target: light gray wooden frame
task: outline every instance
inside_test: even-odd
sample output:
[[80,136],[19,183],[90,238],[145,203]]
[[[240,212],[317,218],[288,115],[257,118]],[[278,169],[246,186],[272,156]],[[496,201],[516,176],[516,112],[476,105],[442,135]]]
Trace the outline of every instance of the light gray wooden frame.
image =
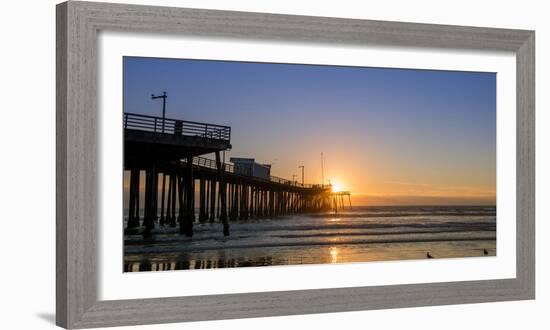
[[[57,115],[56,124],[57,160],[56,167],[57,209],[56,284],[56,323],[64,328],[79,328],[284,315],[481,302],[534,299],[535,291],[535,35],[533,31],[314,17],[130,5],[84,2],[68,2],[57,5]],[[273,40],[279,39],[303,43],[372,44],[457,49],[491,50],[516,52],[517,63],[517,277],[513,279],[307,290],[110,301],[98,301],[97,250],[98,189],[97,164],[98,147],[97,90],[97,33],[102,30],[140,32]]]

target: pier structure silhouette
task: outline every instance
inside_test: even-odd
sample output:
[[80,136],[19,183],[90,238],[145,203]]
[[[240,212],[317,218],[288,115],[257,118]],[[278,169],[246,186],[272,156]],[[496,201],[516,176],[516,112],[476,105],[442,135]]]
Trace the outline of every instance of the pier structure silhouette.
[[[249,168],[228,163],[220,156],[223,151],[231,149],[231,127],[220,125],[130,113],[124,113],[124,170],[129,172],[129,194],[127,230],[142,227],[144,236],[150,236],[155,225],[179,227],[180,233],[189,237],[193,235],[193,225],[196,221],[203,222],[211,222],[220,221],[223,225],[223,235],[230,235],[229,222],[254,218],[271,218],[283,215],[322,211],[337,210],[339,202],[343,208],[343,193],[332,193],[330,184],[307,184],[272,176],[255,176]],[[213,153],[216,159],[210,159],[200,156]],[[196,219],[195,208],[198,204],[198,219]],[[145,184],[140,185],[144,172]],[[143,218],[139,217],[143,208]],[[144,203],[140,209],[140,200]],[[198,201],[194,200],[198,194]]]
[[331,206],[336,214],[340,208],[342,211],[346,209],[346,205],[345,201],[346,197],[347,197],[349,209],[352,210],[351,197],[351,192],[349,191],[338,191],[330,193],[330,198]]

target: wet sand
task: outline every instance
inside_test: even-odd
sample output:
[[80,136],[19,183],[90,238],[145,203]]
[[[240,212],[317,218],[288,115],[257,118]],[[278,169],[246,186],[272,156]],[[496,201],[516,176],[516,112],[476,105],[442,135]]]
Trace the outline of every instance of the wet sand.
[[262,219],[231,223],[231,236],[223,237],[220,223],[196,223],[194,237],[188,238],[178,234],[177,228],[156,226],[152,239],[145,239],[139,234],[125,234],[124,272],[266,266],[283,265],[346,263],[391,260],[425,259],[427,251],[435,258],[489,257],[496,255],[496,217],[494,207],[472,207],[376,208],[357,208],[352,212],[337,214],[316,214],[286,217],[275,219]]

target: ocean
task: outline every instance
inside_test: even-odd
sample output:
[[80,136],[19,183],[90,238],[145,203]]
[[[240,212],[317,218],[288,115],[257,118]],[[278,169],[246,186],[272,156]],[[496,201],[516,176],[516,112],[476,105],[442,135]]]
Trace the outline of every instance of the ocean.
[[337,213],[332,212],[284,216],[271,219],[258,219],[230,222],[230,236],[224,237],[221,223],[194,223],[194,236],[189,238],[179,234],[178,228],[156,225],[152,238],[145,239],[141,234],[124,234],[124,272],[155,271],[284,265],[342,263],[395,260],[426,259],[428,252],[432,258],[481,257],[496,256],[496,208],[491,206],[360,206]]

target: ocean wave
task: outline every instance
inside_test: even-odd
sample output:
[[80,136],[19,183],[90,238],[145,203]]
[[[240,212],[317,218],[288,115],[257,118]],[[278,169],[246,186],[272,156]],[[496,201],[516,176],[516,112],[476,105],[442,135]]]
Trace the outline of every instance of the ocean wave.
[[366,229],[378,229],[401,228],[465,228],[480,229],[484,228],[491,229],[496,229],[496,223],[492,221],[464,222],[456,222],[451,221],[447,222],[427,223],[354,223],[326,223],[321,225],[317,224],[307,225],[302,224],[290,225],[264,225],[260,227],[252,226],[243,226],[238,229],[241,231],[291,231],[306,231],[323,229],[326,230],[343,230]]
[[237,244],[212,244],[196,246],[176,245],[161,245],[149,246],[131,247],[125,246],[124,251],[126,256],[134,254],[154,254],[204,252],[203,251],[223,249],[252,249],[256,248],[263,249],[269,248],[306,247],[344,245],[359,245],[382,244],[409,243],[444,242],[479,241],[492,241],[496,240],[496,234],[484,235],[474,237],[433,237],[435,236],[421,237],[385,238],[365,240],[350,240],[328,241],[324,240],[312,241],[293,241],[252,243],[246,244],[239,243]]
[[[334,237],[366,236],[401,235],[426,234],[435,234],[477,232],[494,232],[496,229],[489,227],[473,227],[471,228],[433,228],[430,230],[415,230],[393,231],[380,231],[376,232],[370,231],[350,231],[346,232],[338,231],[327,231],[320,229],[313,233],[300,233],[296,234],[285,231],[278,232],[272,231],[267,234],[262,236],[263,239],[270,238],[276,239],[279,238],[287,239],[294,238],[311,238]],[[150,244],[185,243],[191,243],[198,244],[216,239],[215,237],[207,236],[197,237],[191,238],[179,235],[157,235],[156,237],[144,238],[141,236],[135,236],[125,239],[124,243],[126,246]],[[243,235],[240,233],[235,233],[232,237],[232,239],[244,240],[249,239],[257,239],[259,235]]]
[[454,216],[458,217],[461,216],[496,216],[496,211],[444,211],[436,212],[432,211],[428,212],[398,212],[394,211],[392,212],[351,212],[329,213],[324,213],[308,214],[308,217],[315,218],[329,218],[333,217],[348,218],[384,218],[407,217],[429,216],[431,217]]

